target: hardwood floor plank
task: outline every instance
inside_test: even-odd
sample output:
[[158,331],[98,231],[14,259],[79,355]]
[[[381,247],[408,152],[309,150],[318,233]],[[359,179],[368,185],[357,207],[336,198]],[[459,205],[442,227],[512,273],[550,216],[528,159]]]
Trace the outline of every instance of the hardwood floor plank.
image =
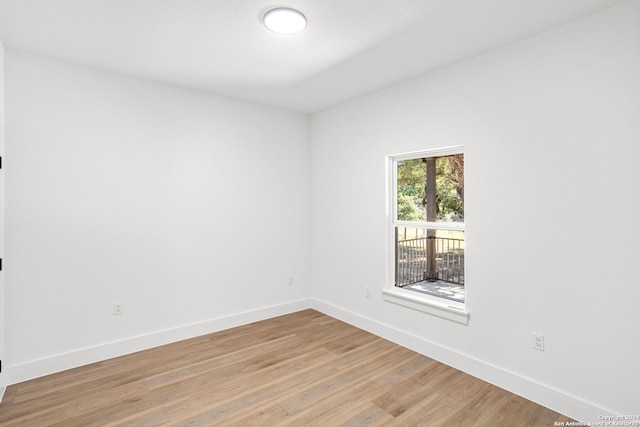
[[552,426],[555,421],[568,422],[569,418],[414,352],[313,310],[299,312],[132,354],[10,386],[0,406],[0,426],[114,427],[119,426],[404,426],[493,426],[505,423],[532,426]]
[[[369,405],[362,411],[350,416],[343,422],[339,419],[335,419],[336,425],[348,427],[382,427],[389,426],[393,419],[388,413],[375,405]],[[317,424],[318,426],[327,425],[332,425],[330,424]]]
[[237,411],[243,413],[246,409],[258,404],[263,401],[267,401],[296,387],[302,381],[318,381],[336,369],[328,363],[336,357],[331,353],[323,349],[317,349],[317,357],[309,357],[308,353],[299,357],[295,366],[290,366],[283,369],[278,365],[273,365],[256,372],[252,375],[232,375],[226,381],[218,382],[219,377],[212,376],[209,383],[202,387],[188,387],[183,400],[174,399],[170,404],[158,409],[165,419],[173,420],[179,424],[185,424],[190,421],[196,424],[198,420],[219,423]]
[[257,412],[267,425],[271,425],[281,419],[284,413],[288,418],[296,414],[309,413],[311,408],[316,411],[323,400],[330,399],[329,404],[324,407],[329,408],[337,403],[360,382],[367,381],[370,375],[379,374],[387,369],[393,356],[393,349],[381,353],[375,358],[367,358],[367,365],[355,364],[339,369],[319,381],[309,382],[307,387],[296,387],[295,393],[290,393],[277,400],[270,399],[259,406],[252,408],[251,412],[232,420],[239,425],[249,425]]
[[[483,410],[487,397],[483,393],[491,389],[499,389],[475,378],[470,377],[456,370],[453,375],[449,372],[444,373],[442,381],[436,381],[440,384],[434,389],[434,383],[420,388],[410,395],[409,399],[401,405],[405,410],[397,415],[394,425],[403,426],[414,426],[429,425],[437,427],[455,425],[450,418],[452,414],[461,415],[465,422],[464,426],[471,425],[475,415]],[[455,397],[461,393],[460,387],[465,389],[466,398],[462,400]],[[467,403],[471,403],[472,407],[463,407]],[[405,404],[411,401],[411,405]]]
[[[363,412],[374,405],[368,397],[383,393],[385,389],[405,376],[417,371],[424,365],[429,364],[431,360],[420,355],[414,354],[407,359],[403,357],[400,363],[386,363],[384,367],[369,375],[365,376],[358,381],[349,382],[338,391],[314,402],[312,411],[301,411],[296,414],[289,414],[286,425],[330,425],[339,424],[342,416],[356,412],[361,408]],[[398,371],[402,373],[397,375]]]
[[270,383],[287,375],[297,375],[308,368],[308,364],[322,363],[333,358],[333,354],[323,349],[317,349],[312,351],[308,351],[288,360],[253,373],[245,375],[242,379],[247,385],[239,384],[235,367],[224,367],[222,371],[215,370],[194,378],[190,378],[178,383],[157,389],[151,390],[147,393],[137,402],[127,405],[116,417],[107,413],[99,417],[112,425],[117,425],[119,419],[129,422],[135,420],[141,420],[150,414],[158,412],[166,415],[173,408],[183,410],[190,400],[199,399],[201,406],[212,405],[228,396],[233,396],[254,384]]

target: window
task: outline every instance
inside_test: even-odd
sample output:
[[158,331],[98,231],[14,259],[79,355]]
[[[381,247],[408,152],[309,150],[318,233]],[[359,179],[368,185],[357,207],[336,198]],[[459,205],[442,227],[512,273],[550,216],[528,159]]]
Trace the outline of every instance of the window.
[[465,296],[465,227],[464,196],[464,156],[462,147],[448,148],[394,156],[389,157],[390,174],[389,239],[391,243],[389,253],[389,279],[395,290],[402,289],[404,293],[385,292],[385,294],[404,295],[414,300],[435,303],[453,310],[464,310]]

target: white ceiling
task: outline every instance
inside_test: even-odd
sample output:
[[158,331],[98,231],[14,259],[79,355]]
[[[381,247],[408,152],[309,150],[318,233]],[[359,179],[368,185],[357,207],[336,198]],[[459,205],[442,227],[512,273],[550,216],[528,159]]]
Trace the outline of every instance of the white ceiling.
[[[274,2],[269,0],[0,0],[0,39],[7,49],[24,51],[153,80],[306,112],[314,112],[549,29],[622,2],[624,0],[287,0]],[[261,26],[260,17],[269,7],[282,5],[298,8],[308,17],[308,29],[298,36],[280,36],[272,33]]]

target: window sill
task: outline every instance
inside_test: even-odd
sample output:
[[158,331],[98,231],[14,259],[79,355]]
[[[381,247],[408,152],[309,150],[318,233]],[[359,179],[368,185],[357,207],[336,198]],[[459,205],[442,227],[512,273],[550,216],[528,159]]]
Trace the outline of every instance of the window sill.
[[449,320],[466,325],[468,324],[469,314],[464,308],[464,304],[444,300],[439,298],[421,294],[417,292],[394,287],[383,291],[383,300],[427,313]]

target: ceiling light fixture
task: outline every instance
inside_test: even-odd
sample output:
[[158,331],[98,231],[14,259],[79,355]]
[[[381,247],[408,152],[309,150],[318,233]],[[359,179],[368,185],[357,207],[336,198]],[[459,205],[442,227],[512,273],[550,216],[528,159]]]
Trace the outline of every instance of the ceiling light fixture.
[[307,27],[307,20],[304,14],[295,9],[287,7],[277,7],[266,12],[263,18],[263,22],[266,28],[277,34],[286,35],[291,35],[300,33]]

